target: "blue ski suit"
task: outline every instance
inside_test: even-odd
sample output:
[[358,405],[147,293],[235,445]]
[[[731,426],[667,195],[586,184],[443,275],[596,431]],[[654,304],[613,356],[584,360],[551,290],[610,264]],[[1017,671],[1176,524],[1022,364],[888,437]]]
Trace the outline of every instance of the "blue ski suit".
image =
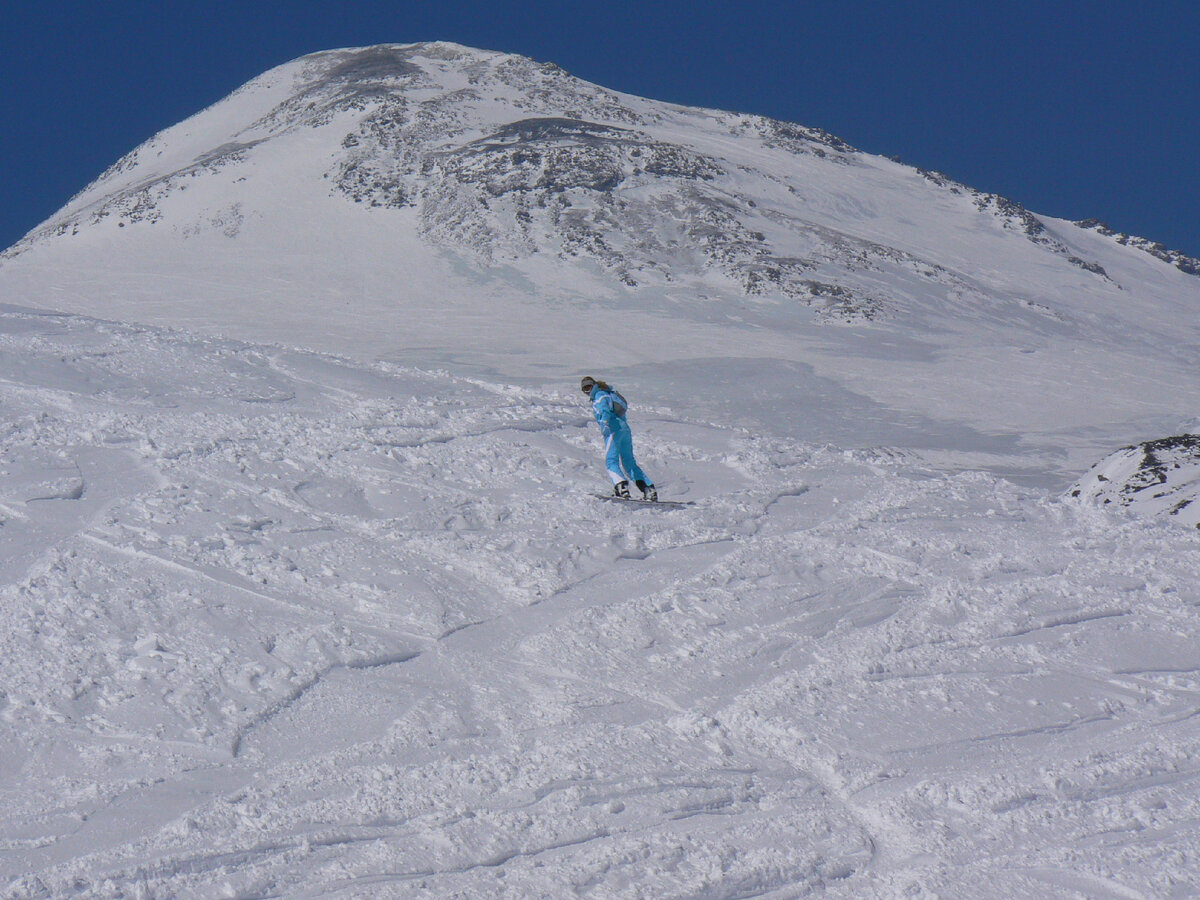
[[599,425],[606,442],[606,468],[614,485],[629,480],[650,483],[648,479],[635,460],[633,450],[632,434],[624,415],[618,415],[613,406],[613,393],[596,385],[589,394],[595,419]]

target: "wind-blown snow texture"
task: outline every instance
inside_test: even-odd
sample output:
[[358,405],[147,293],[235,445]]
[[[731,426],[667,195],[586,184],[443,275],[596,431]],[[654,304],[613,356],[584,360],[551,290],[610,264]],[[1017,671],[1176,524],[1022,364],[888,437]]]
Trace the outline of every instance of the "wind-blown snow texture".
[[[1133,238],[1037,217],[1012,203],[860,152],[817,130],[616,95],[526,60],[442,44],[319,53],[269,73],[210,110],[150,140],[2,259],[0,319],[0,883],[6,896],[864,897],[1189,896],[1200,892],[1200,647],[1200,546],[1187,516],[1186,437],[1151,445],[1174,494],[1118,514],[1093,485],[1146,476],[1143,462],[1090,464],[1114,447],[1180,432],[1197,401],[1195,309],[1200,289],[1185,260]],[[633,509],[589,496],[605,482],[595,429],[574,383],[584,369],[617,380],[630,396],[640,459],[680,509]]]

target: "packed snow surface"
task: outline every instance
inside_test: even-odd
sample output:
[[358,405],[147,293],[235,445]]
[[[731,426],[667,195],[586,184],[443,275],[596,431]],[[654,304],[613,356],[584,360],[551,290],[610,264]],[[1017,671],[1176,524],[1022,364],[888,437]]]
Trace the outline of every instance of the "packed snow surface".
[[[1120,453],[1082,475],[1113,449],[1186,431],[1200,397],[1195,316],[1200,286],[1186,259],[1106,229],[1037,218],[1013,203],[862,153],[814,129],[618,96],[525,60],[440,44],[324,53],[280,68],[140,148],[0,260],[0,888],[10,897],[1184,897],[1200,895],[1200,551],[1192,520],[1163,504],[1102,503],[1150,471]],[[601,446],[578,377],[608,377],[629,397],[638,458],[676,509],[604,503]],[[1186,435],[1157,456],[1172,489],[1192,484]]]
[[1185,896],[1199,890],[1200,666],[1200,546],[1189,530],[1124,519],[980,472],[944,473],[919,456],[844,450],[745,431],[644,402],[634,413],[641,457],[667,495],[697,501],[681,511],[600,504],[588,494],[600,480],[597,439],[578,392],[527,390],[449,374],[11,308],[0,314],[0,397],[4,410],[0,499],[4,683],[0,697],[0,869],[11,896],[569,896],[892,896]]

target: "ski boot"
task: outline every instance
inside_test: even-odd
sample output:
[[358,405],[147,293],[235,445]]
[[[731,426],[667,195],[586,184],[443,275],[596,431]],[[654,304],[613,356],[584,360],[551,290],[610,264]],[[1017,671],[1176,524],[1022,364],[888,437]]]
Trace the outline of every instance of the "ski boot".
[[653,484],[649,484],[640,480],[635,483],[643,495],[643,500],[654,502],[658,501],[657,491]]
[[627,500],[631,498],[628,487],[628,481],[622,481],[614,485],[614,493],[616,497]]

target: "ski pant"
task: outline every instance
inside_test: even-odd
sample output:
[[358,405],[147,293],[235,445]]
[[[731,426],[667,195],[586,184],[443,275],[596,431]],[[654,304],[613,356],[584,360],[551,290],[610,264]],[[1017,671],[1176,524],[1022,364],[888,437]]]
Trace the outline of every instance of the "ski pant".
[[651,482],[634,459],[632,433],[628,425],[623,424],[606,435],[606,467],[614,485],[625,480]]

